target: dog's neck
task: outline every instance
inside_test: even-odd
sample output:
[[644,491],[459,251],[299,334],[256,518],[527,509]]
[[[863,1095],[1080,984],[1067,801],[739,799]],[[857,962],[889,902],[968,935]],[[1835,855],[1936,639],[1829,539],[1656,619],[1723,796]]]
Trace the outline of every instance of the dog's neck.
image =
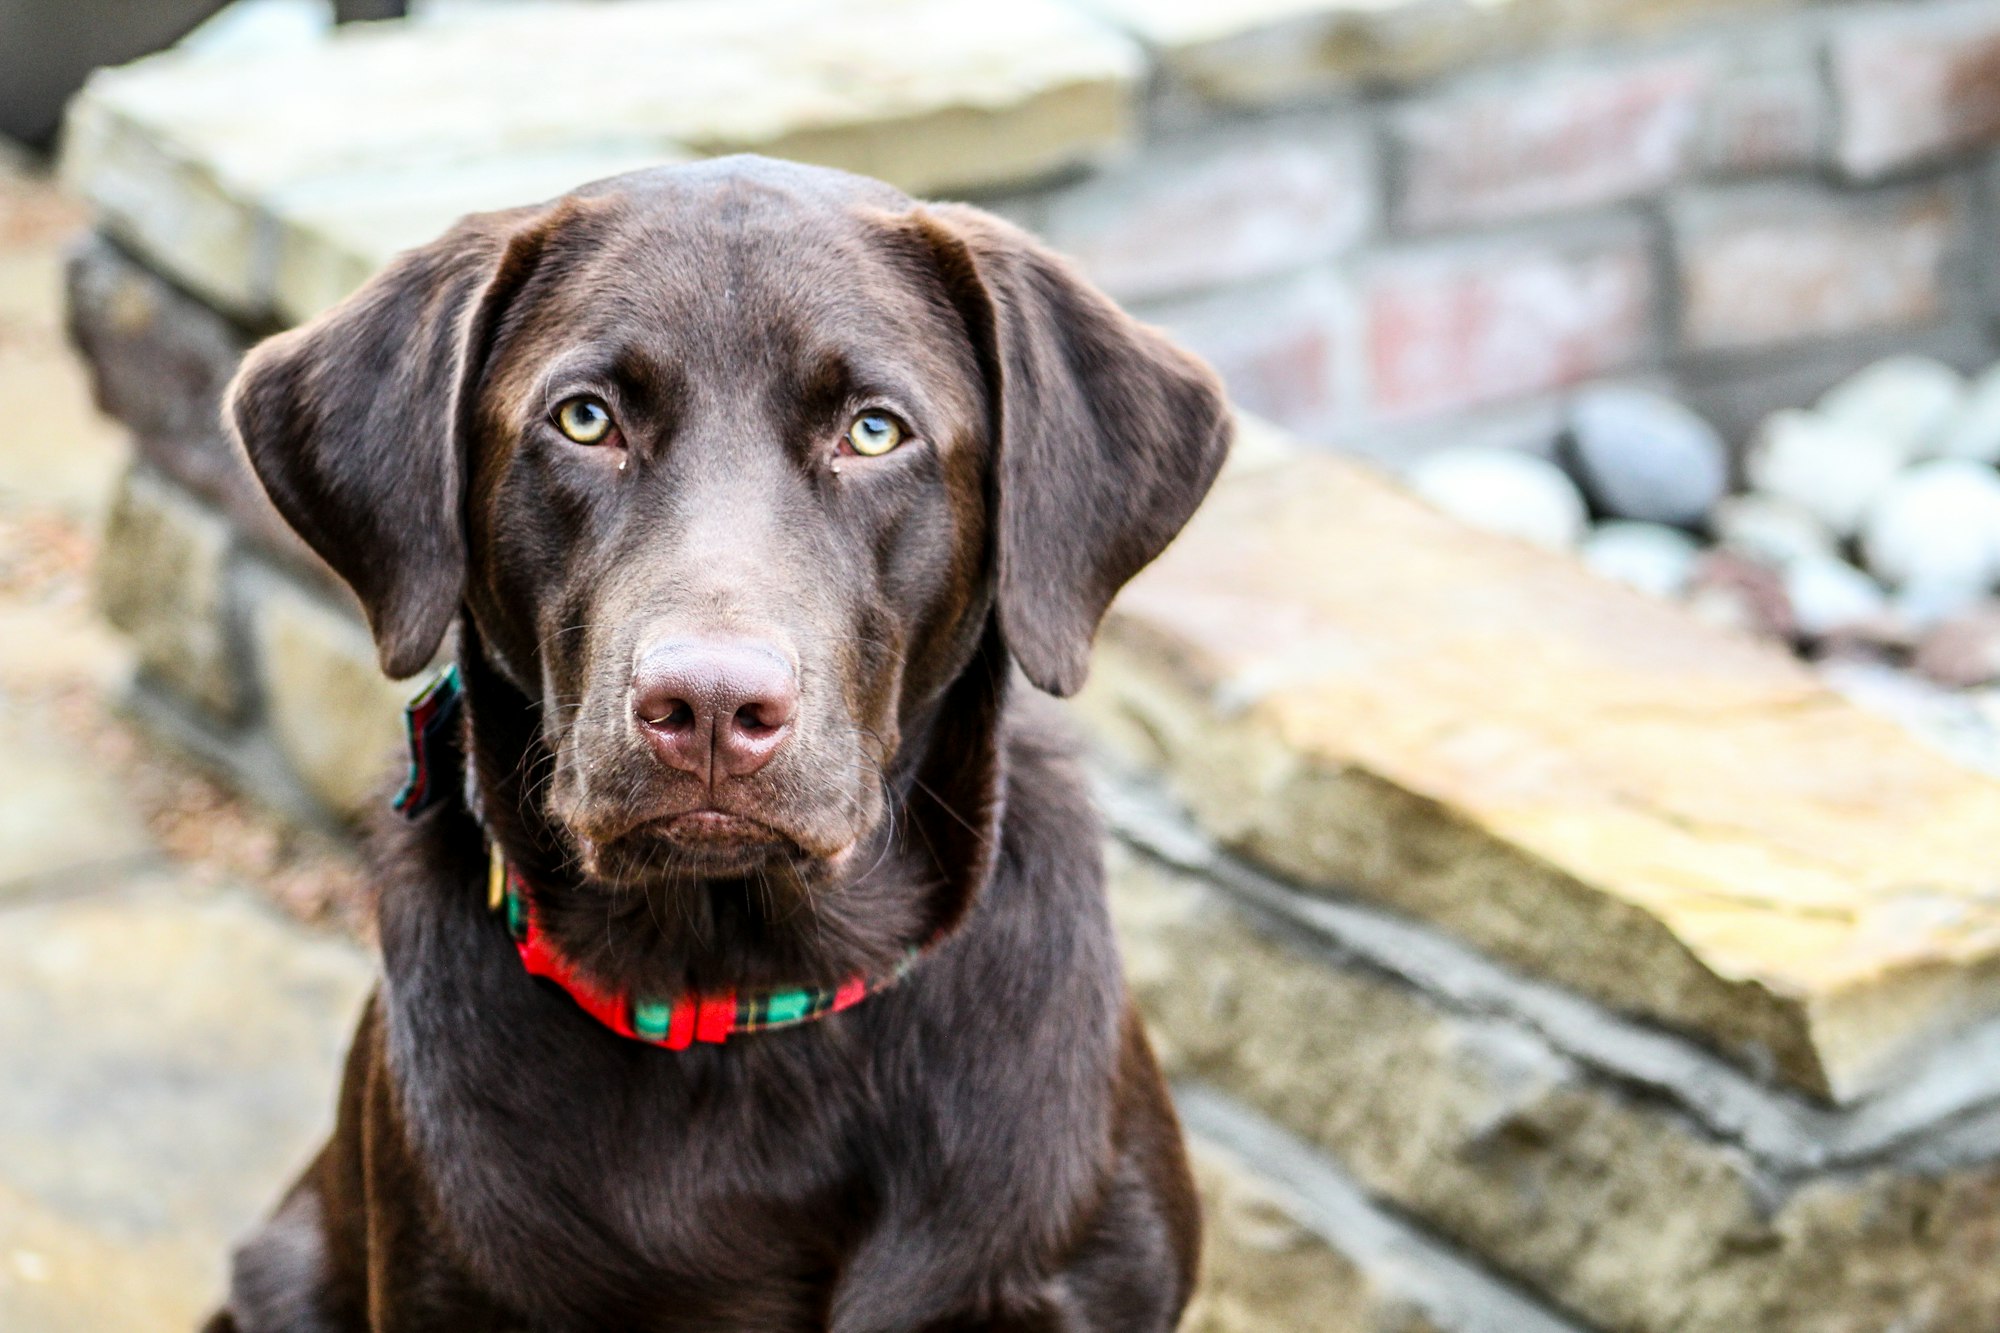
[[641,889],[602,884],[581,872],[575,853],[540,797],[551,756],[541,738],[538,708],[494,668],[471,624],[461,630],[459,661],[464,703],[461,733],[466,762],[466,798],[490,843],[531,895],[542,943],[586,986],[608,993],[664,996],[801,989],[830,991],[895,974],[914,948],[947,935],[961,922],[990,874],[1005,783],[999,732],[1009,667],[996,633],[987,633],[970,663],[904,733],[909,738],[888,769],[892,810],[853,862],[862,869],[837,883],[778,882],[770,872],[739,879],[681,877]]

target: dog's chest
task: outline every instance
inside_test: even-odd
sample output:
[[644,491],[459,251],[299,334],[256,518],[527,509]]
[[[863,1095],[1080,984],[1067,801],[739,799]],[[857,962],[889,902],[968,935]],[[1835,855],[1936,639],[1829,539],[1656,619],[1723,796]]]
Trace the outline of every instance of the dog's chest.
[[631,1316],[636,1292],[675,1292],[674,1315],[659,1311],[659,1330],[679,1328],[710,1290],[724,1304],[747,1284],[770,1294],[772,1327],[813,1327],[841,1261],[878,1209],[868,1146],[885,1138],[867,1069],[857,1067],[837,1043],[799,1032],[679,1053],[591,1041],[566,1043],[536,1063],[519,1063],[499,1085],[491,1079],[492,1053],[458,1048],[429,1052],[403,1071],[426,1160],[434,1164],[438,1212],[478,1277],[520,1307],[555,1321]]

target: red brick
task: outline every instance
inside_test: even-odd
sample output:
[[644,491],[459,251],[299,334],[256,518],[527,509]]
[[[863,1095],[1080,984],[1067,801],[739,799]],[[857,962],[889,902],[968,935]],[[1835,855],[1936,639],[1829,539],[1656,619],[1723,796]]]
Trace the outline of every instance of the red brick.
[[1831,71],[1841,120],[1836,154],[1842,168],[1858,178],[1874,178],[1918,163],[2000,141],[2000,8],[1981,0],[1975,3],[1905,5],[1901,11],[1873,12],[1848,19],[1831,34]]
[[1121,300],[1155,299],[1278,275],[1336,255],[1355,244],[1376,220],[1378,184],[1372,154],[1357,134],[1332,132],[1323,123],[1284,124],[1222,135],[1153,152],[1142,162],[1100,176],[1048,200],[1040,229],[1054,245],[1077,258],[1099,284]]
[[1683,199],[1673,211],[1685,344],[1697,350],[1745,349],[1932,323],[1946,313],[1950,265],[1961,230],[1960,209],[1949,190],[1930,188],[1858,193],[1801,186],[1752,185]]
[[1651,192],[1680,178],[1691,160],[1705,95],[1714,75],[1709,59],[1677,56],[1647,62],[1484,81],[1476,91],[1456,93],[1408,108],[1392,124],[1405,175],[1400,218],[1409,226],[1425,228],[1494,221],[1599,205]]
[[1354,414],[1357,406],[1351,368],[1359,361],[1352,294],[1337,280],[1322,271],[1279,286],[1267,285],[1141,311],[1215,366],[1238,406],[1307,436],[1325,439]]
[[1368,403],[1374,417],[1391,419],[1440,414],[1535,394],[1627,367],[1653,349],[1656,301],[1647,231],[1637,225],[1599,229],[1585,235],[1429,247],[1384,257],[1371,264],[1361,281]]
[[1804,48],[1774,52],[1754,52],[1716,80],[1704,111],[1698,156],[1702,170],[1727,175],[1744,175],[1810,168],[1819,160],[1827,132],[1827,97],[1822,80]]

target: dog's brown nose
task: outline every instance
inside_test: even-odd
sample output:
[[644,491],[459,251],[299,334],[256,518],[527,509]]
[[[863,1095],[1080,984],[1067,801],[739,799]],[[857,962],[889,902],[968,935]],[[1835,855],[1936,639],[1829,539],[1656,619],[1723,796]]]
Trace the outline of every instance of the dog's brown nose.
[[640,653],[633,680],[633,710],[640,730],[666,764],[695,775],[711,785],[727,778],[751,775],[766,765],[789,736],[798,701],[797,679],[787,659],[773,646],[752,642],[723,642],[677,639],[656,643]]

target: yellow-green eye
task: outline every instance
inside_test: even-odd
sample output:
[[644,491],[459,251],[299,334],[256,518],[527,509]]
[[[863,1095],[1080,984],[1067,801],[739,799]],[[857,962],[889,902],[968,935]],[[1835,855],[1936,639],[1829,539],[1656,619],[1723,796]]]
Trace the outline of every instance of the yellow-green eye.
[[555,420],[558,427],[567,438],[577,443],[588,445],[600,443],[611,433],[612,417],[603,402],[591,396],[579,396],[564,401],[556,409]]
[[904,427],[893,417],[881,412],[869,412],[856,417],[848,429],[845,440],[855,453],[865,456],[880,456],[898,447],[905,439]]

